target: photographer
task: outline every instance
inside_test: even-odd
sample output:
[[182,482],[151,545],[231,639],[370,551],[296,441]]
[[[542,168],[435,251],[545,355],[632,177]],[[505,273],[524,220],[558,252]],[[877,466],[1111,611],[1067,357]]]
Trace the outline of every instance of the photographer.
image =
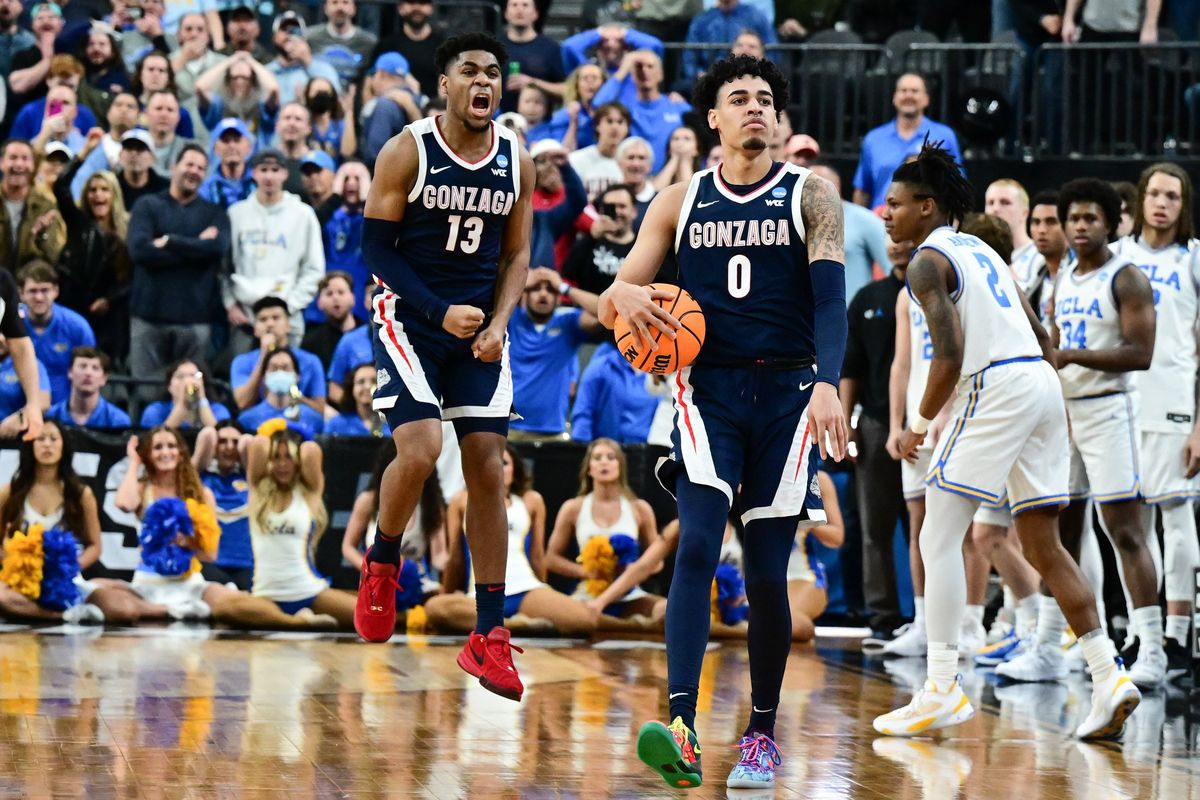
[[608,187],[599,195],[597,206],[600,216],[593,225],[591,234],[581,238],[572,249],[563,266],[563,277],[584,291],[599,294],[609,287],[633,246],[635,237],[633,224],[637,216],[636,198],[632,189],[626,184],[615,184]]

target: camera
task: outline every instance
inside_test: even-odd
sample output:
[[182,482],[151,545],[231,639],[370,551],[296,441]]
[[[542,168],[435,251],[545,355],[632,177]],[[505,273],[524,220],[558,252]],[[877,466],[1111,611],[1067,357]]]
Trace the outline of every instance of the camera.
[[602,215],[611,219],[616,219],[617,215],[617,209],[615,204],[610,202],[603,202],[599,204],[599,213]]

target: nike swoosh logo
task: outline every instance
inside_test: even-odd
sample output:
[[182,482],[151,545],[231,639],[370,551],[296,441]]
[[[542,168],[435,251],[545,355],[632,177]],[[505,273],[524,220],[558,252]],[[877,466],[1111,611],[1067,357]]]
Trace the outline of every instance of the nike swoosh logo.
[[676,697],[682,696],[686,696],[689,692],[681,692],[679,693],[669,694],[669,699],[673,699]]
[[759,709],[756,707],[752,706],[753,711],[760,713],[766,713],[771,711],[774,709]]
[[698,209],[702,209],[715,204],[719,202],[719,201],[710,201],[698,203],[697,206]]
[[432,166],[429,170],[429,174],[434,175],[451,168],[451,165],[441,166],[443,167],[432,168]]
[[811,387],[815,381],[811,381],[809,382],[800,384],[798,388],[800,391],[804,391]]
[[487,592],[493,592],[500,591],[505,587],[495,586],[493,587],[488,587]]

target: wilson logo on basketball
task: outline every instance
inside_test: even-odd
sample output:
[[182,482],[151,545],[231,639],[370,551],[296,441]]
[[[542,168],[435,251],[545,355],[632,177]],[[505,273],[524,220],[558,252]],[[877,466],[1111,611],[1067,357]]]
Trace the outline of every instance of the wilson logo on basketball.
[[687,291],[669,284],[651,284],[646,287],[652,292],[658,290],[670,296],[653,301],[680,324],[674,340],[655,327],[650,327],[650,335],[658,350],[650,351],[622,317],[618,316],[614,325],[614,336],[618,349],[626,360],[637,369],[653,375],[669,374],[692,364],[699,353],[705,337],[705,325],[704,316],[699,306]]

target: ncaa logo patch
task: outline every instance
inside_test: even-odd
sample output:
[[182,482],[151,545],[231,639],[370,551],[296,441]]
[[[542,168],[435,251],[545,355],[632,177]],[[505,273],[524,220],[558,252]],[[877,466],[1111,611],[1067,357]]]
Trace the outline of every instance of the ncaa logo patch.
[[497,156],[496,162],[500,168],[505,168],[508,166],[509,162],[505,155],[502,154]]
[[778,186],[772,190],[771,195],[776,198],[782,198],[787,194],[787,190],[783,186]]
[[387,384],[390,380],[390,375],[387,369],[383,368],[377,369],[377,386],[381,387]]

